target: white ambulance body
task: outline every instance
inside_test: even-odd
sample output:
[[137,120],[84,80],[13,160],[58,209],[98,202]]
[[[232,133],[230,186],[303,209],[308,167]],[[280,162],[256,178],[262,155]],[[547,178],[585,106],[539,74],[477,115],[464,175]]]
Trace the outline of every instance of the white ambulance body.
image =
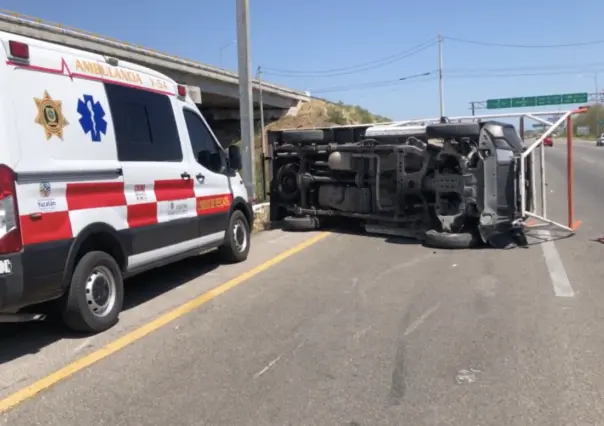
[[186,88],[153,70],[123,61],[16,35],[0,32],[0,281],[0,317],[6,317],[38,304],[53,301],[69,328],[86,332],[100,332],[116,323],[123,301],[123,278],[216,247],[229,262],[244,261],[248,255],[253,214],[243,182],[237,171],[241,166],[240,150],[235,145],[224,151],[194,103],[186,95]]

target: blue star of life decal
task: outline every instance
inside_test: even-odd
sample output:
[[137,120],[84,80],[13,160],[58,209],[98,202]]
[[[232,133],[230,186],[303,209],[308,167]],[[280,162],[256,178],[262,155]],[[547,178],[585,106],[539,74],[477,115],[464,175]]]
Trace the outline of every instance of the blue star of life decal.
[[83,95],[83,99],[78,99],[77,111],[81,116],[79,122],[85,134],[89,133],[93,142],[101,142],[101,135],[105,135],[107,130],[107,122],[104,118],[105,112],[100,102],[94,100],[93,96],[89,95]]

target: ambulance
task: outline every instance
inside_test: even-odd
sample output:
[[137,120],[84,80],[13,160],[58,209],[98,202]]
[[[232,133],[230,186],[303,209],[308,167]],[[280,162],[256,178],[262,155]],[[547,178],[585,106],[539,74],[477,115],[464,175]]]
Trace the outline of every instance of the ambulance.
[[241,153],[236,145],[223,149],[197,107],[187,95],[186,87],[151,69],[113,58],[8,33],[0,32],[0,246],[0,320],[5,322],[50,307],[71,330],[87,333],[98,333],[115,325],[123,305],[125,278],[215,248],[226,262],[242,262],[248,257],[253,214],[247,192],[238,171],[241,167]]

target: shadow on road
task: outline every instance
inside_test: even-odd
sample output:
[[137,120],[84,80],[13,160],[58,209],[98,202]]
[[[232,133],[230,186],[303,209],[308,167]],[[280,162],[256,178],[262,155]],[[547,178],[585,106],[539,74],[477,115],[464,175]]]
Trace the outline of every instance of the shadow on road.
[[[423,245],[422,241],[418,239],[408,237],[396,236],[367,232],[361,223],[357,220],[352,219],[348,220],[339,218],[337,222],[328,223],[322,226],[320,230],[337,234],[356,235],[371,238],[378,238],[390,244],[405,245]],[[526,241],[526,245],[521,244],[517,241],[508,249],[528,248],[532,246],[541,244],[547,241],[554,241],[563,240],[572,237],[574,234],[559,229],[552,226],[546,226],[542,227],[525,230]],[[499,247],[484,243],[480,243],[470,250],[483,250],[487,249],[498,250],[504,249],[504,247]],[[274,229],[283,229],[282,223],[272,227]],[[547,230],[549,234],[545,236],[540,233]],[[307,232],[305,231],[288,231],[285,232]],[[450,250],[442,248],[440,250]],[[433,249],[432,247],[426,247]]]
[[[371,233],[366,231],[364,227],[359,221],[354,219],[338,218],[338,220],[331,223],[326,223],[321,227],[321,231],[327,231],[335,234],[354,235],[370,238],[377,238],[389,243],[401,245],[421,245],[421,240],[399,236],[390,236],[385,234]],[[289,232],[297,232],[295,231],[286,231]]]
[[[200,256],[195,256],[176,263],[141,274],[125,281],[125,288],[124,311],[134,308],[191,280],[204,275],[216,269],[219,265],[218,258],[214,251]],[[46,321],[15,324],[0,324],[0,365],[30,354],[35,354],[45,347],[63,339],[79,340],[90,336],[70,332],[55,318],[49,317]]]
[[[526,234],[528,241],[528,246],[538,245],[550,241],[555,242],[561,240],[567,239],[576,235],[567,231],[562,230],[551,227],[543,227],[541,228],[529,229]],[[542,231],[546,231],[549,233],[547,235],[543,235]]]

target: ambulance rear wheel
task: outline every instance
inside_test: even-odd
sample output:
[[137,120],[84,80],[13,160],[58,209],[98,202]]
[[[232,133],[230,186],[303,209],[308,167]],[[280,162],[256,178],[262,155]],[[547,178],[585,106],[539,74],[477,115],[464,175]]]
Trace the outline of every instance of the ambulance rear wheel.
[[71,279],[71,284],[65,302],[63,312],[63,321],[72,330],[85,333],[97,333],[107,330],[118,322],[118,317],[123,305],[124,292],[123,287],[123,278],[119,267],[113,256],[101,251],[92,251],[85,254],[79,261],[76,266]]
[[220,256],[226,263],[236,263],[244,261],[247,259],[250,248],[250,244],[251,238],[250,233],[249,224],[243,212],[239,210],[234,210],[230,216],[228,225],[226,230],[224,243],[219,249]]

